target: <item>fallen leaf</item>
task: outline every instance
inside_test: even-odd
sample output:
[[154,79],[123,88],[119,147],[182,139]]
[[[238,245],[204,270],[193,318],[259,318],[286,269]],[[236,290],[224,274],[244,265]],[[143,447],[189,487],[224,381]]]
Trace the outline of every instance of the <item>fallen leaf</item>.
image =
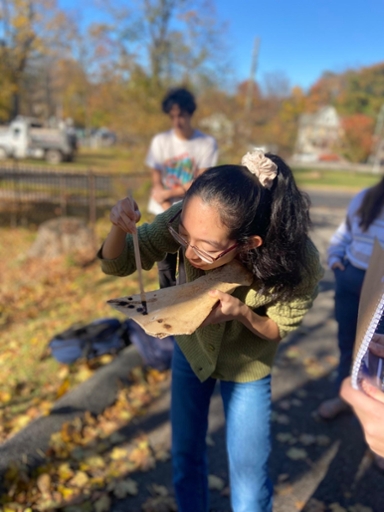
[[298,460],[307,458],[307,453],[304,449],[298,448],[290,448],[286,453],[286,454],[290,459],[294,460]]
[[291,434],[288,432],[281,432],[276,435],[276,439],[281,442],[284,443],[288,443],[288,442],[292,443],[293,442],[297,442],[297,438],[296,438]]
[[286,483],[281,483],[283,484],[277,484],[274,488],[275,492],[280,495],[286,495],[291,494],[293,490],[293,486]]
[[160,497],[152,497],[147,500],[141,507],[143,512],[177,512],[177,506],[175,501],[171,496],[164,497],[158,496]]
[[0,403],[4,403],[3,404],[7,403],[11,401],[12,397],[11,393],[10,393],[6,391],[1,391],[0,394]]
[[110,455],[110,457],[112,460],[116,460],[124,458],[127,458],[128,456],[129,449],[121,447],[114,447]]
[[216,490],[220,491],[224,488],[225,484],[224,480],[219,477],[216,476],[216,475],[210,474],[212,475],[208,475],[208,488],[211,490]]
[[36,484],[38,488],[42,494],[45,494],[49,492],[51,487],[51,478],[49,474],[45,473],[42,473],[37,479]]
[[313,498],[311,498],[305,506],[305,507],[302,512],[325,512],[326,510],[326,505],[322,502]]
[[338,503],[333,503],[329,505],[329,510],[330,508],[331,512],[347,512],[347,510]]
[[90,469],[96,468],[101,469],[105,467],[105,462],[104,458],[99,455],[93,455],[86,457],[82,463],[80,464],[80,468],[82,471],[86,471]]
[[151,488],[151,492],[152,490],[154,494],[165,497],[169,495],[168,489],[164,486],[155,484],[153,484]]
[[61,397],[69,391],[71,384],[70,385],[70,380],[68,377],[64,379],[60,385],[57,390],[56,397],[57,399]]
[[324,435],[319,435],[317,436],[316,437],[316,443],[320,446],[327,446],[329,445],[331,441],[329,437]]
[[83,471],[77,471],[74,476],[68,483],[72,486],[82,488],[88,483],[89,479],[88,475]]
[[288,400],[283,400],[278,403],[278,407],[284,410],[289,410],[291,407],[291,402]]
[[287,415],[283,414],[278,414],[275,421],[280,424],[284,425],[288,425],[290,423],[290,419]]
[[163,462],[170,460],[171,456],[170,452],[166,450],[162,449],[156,451],[155,456],[156,460]]
[[118,481],[116,482],[112,490],[115,497],[119,499],[122,499],[129,495],[134,496],[138,494],[138,486],[137,482],[131,479],[126,479],[128,480]]
[[284,354],[284,356],[290,359],[296,359],[301,357],[301,351],[295,346],[290,346],[292,347],[288,348]]
[[306,446],[309,446],[315,444],[316,440],[316,437],[313,435],[304,433],[299,436],[299,442]]
[[100,498],[93,504],[95,512],[109,512],[111,505],[111,501],[110,497],[106,494]]
[[119,444],[125,441],[126,440],[125,436],[120,433],[115,431],[111,434],[109,439],[112,445],[113,444]]

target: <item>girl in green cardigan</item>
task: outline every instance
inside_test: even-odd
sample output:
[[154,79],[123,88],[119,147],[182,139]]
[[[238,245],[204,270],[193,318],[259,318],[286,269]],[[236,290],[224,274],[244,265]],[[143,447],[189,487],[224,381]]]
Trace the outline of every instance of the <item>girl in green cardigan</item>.
[[[179,512],[208,512],[208,497],[206,443],[209,404],[216,382],[219,378],[225,414],[232,508],[234,512],[270,512],[272,508],[272,488],[267,469],[270,450],[271,366],[279,342],[285,335],[298,327],[316,295],[318,282],[322,275],[318,252],[308,237],[310,222],[308,197],[298,190],[290,168],[278,156],[255,150],[243,157],[241,166],[225,165],[211,168],[195,180],[181,203],[177,203],[149,224],[144,224],[138,228],[142,266],[148,270],[167,253],[176,253],[180,247],[184,248],[186,278],[191,281],[236,258],[255,275],[252,285],[237,288],[231,295],[216,290],[208,293],[217,298],[217,306],[193,335],[177,336],[172,365],[172,398],[171,409],[173,477]],[[128,197],[117,203],[111,212],[111,230],[99,253],[104,273],[121,276],[135,272],[134,248],[131,234],[140,218],[137,205]]]

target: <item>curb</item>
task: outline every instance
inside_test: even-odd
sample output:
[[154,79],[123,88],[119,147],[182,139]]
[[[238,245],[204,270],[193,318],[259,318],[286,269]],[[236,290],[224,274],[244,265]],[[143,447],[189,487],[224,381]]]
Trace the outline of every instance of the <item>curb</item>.
[[133,344],[121,351],[117,357],[109,364],[97,370],[94,375],[56,401],[49,415],[41,417],[33,421],[7,441],[0,445],[0,476],[7,470],[11,462],[22,462],[34,467],[45,460],[44,454],[48,447],[51,435],[61,429],[62,424],[82,415],[87,411],[93,414],[99,414],[114,402],[117,394],[120,380],[126,380],[129,373],[133,368],[143,365],[143,361],[139,353]]

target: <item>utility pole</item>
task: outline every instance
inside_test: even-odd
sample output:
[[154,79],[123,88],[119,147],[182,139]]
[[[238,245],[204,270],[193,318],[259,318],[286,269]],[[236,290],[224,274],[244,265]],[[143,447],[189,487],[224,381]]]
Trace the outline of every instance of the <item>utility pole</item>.
[[250,73],[247,90],[244,113],[247,117],[251,110],[252,104],[254,79],[256,71],[258,58],[259,49],[260,43],[260,38],[256,37],[254,42],[254,46],[253,48],[251,64]]
[[378,116],[374,135],[375,147],[373,150],[373,163],[372,172],[377,174],[380,170],[380,166],[382,155],[384,152],[384,104],[382,104]]

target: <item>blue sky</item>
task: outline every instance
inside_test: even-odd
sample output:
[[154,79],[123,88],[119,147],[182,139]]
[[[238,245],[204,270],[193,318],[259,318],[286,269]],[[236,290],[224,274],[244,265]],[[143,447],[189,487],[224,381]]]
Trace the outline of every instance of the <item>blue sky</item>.
[[[306,89],[320,77],[323,71],[341,72],[347,69],[370,65],[384,61],[384,0],[347,1],[343,0],[270,0],[266,1],[250,0],[214,0],[219,20],[228,24],[228,41],[236,79],[240,81],[249,78],[252,50],[255,38],[260,38],[260,43],[256,79],[262,82],[267,75],[279,73],[289,80],[291,86],[298,85]],[[84,21],[97,18],[96,12],[86,9],[82,2],[82,17]],[[61,6],[75,9],[79,7],[77,0],[58,0]],[[127,5],[133,3],[127,0]]]
[[230,20],[229,27],[233,51],[237,65],[237,76],[244,79],[249,76],[252,49],[255,36],[260,38],[258,65],[256,77],[261,80],[265,74],[281,72],[289,79],[291,86],[298,85],[307,88],[316,81],[325,70],[341,72],[348,68],[354,68],[373,64],[384,61],[384,0],[347,1],[333,0],[270,0],[266,1],[238,0],[217,0],[216,5],[220,18]]

